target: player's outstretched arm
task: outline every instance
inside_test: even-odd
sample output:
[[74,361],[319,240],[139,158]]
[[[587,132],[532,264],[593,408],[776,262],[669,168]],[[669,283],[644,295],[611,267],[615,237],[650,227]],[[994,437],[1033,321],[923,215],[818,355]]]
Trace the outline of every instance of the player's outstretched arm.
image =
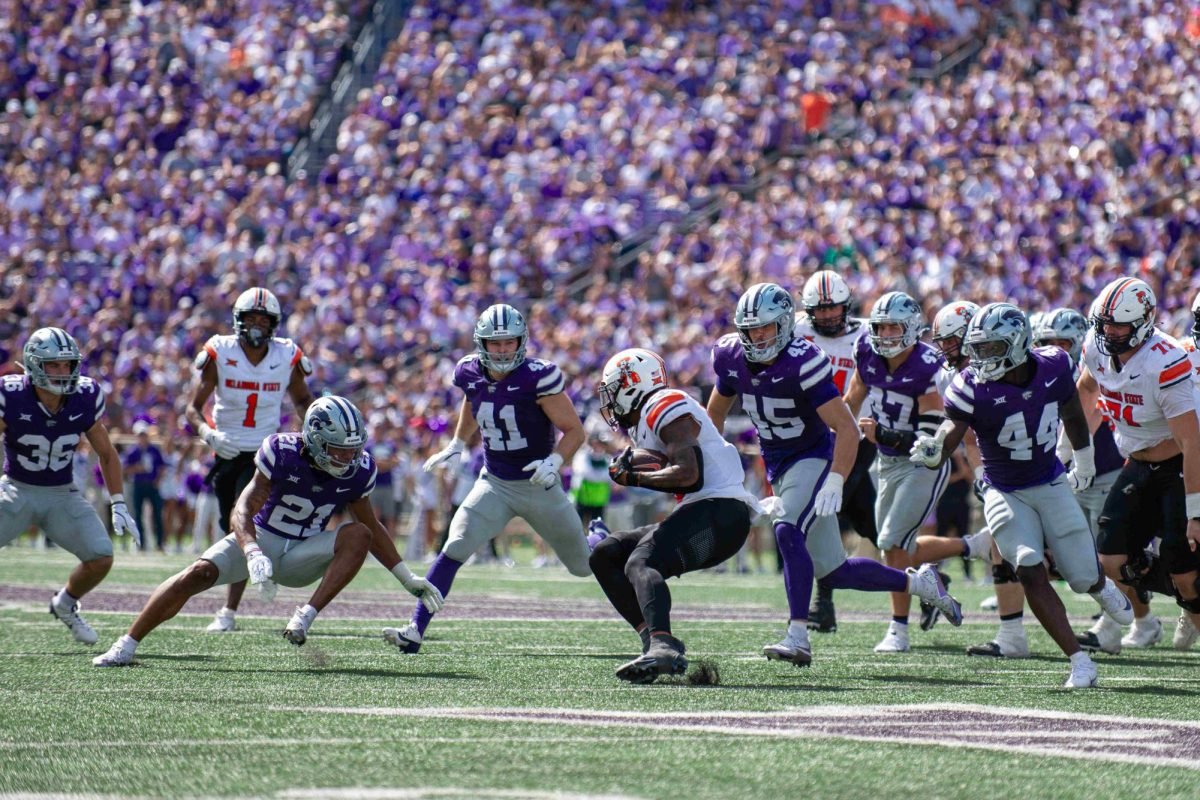
[[347,505],[347,510],[356,521],[366,526],[371,532],[370,552],[382,565],[398,579],[407,591],[419,599],[431,613],[437,613],[444,606],[444,599],[439,589],[422,577],[415,576],[403,561],[389,535],[387,530],[379,520],[366,495]]
[[857,456],[859,439],[859,428],[846,402],[839,396],[831,399],[816,409],[822,420],[836,435],[831,472],[846,478],[852,469]]
[[[709,398],[706,409],[708,415],[719,432],[724,434],[724,426],[728,415],[737,399],[737,395],[724,395],[714,387]],[[854,439],[857,440],[857,432]]]
[[301,368],[299,364],[293,366],[287,390],[288,394],[294,405],[298,419],[303,420],[309,406],[313,402],[314,398],[306,380],[306,374]]
[[867,395],[867,386],[861,379],[857,371],[852,374],[849,386],[845,395],[846,403],[849,408],[851,415],[857,419],[860,416],[862,407]]
[[917,436],[910,453],[910,462],[919,463],[931,469],[937,469],[960,444],[968,429],[967,422],[946,419],[941,424],[933,435],[922,433]]
[[141,533],[133,516],[129,512],[123,496],[122,462],[110,440],[106,427],[99,420],[87,431],[86,436],[90,445],[97,456],[102,475],[112,503],[111,520],[114,533],[118,535],[128,534],[132,536],[137,547],[141,548]]
[[475,418],[469,401],[464,397],[460,404],[460,409],[453,439],[446,447],[426,459],[422,466],[423,472],[431,472],[436,468],[445,464],[453,458],[459,457],[467,448],[467,443],[480,426]]
[[273,575],[273,566],[271,560],[262,551],[257,542],[253,519],[255,515],[267,501],[270,495],[271,485],[270,480],[263,472],[256,470],[254,477],[239,497],[231,516],[231,526],[237,542],[246,556],[250,582],[261,587],[273,596],[273,585],[265,586]]
[[1084,367],[1076,384],[1079,401],[1088,422],[1088,430],[1094,432],[1103,421],[1103,416],[1100,411],[1098,404],[1099,396],[1099,385],[1086,367]]
[[1167,422],[1173,438],[1183,454],[1183,474],[1185,490],[1185,506],[1188,519],[1186,537],[1193,553],[1200,548],[1200,424],[1195,413],[1189,412],[1169,418]]
[[561,457],[562,461],[569,462],[586,438],[582,422],[576,409],[564,391],[540,398],[537,402],[550,421],[562,434],[555,448],[555,452]]

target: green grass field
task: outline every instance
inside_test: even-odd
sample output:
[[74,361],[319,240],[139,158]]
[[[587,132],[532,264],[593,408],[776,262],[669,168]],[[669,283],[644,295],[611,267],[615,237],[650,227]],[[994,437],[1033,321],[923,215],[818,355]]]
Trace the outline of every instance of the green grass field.
[[[136,797],[291,797],[720,798],[810,795],[821,798],[1200,797],[1200,711],[1200,651],[1176,653],[1167,642],[1154,649],[1098,658],[1102,688],[1081,693],[1062,690],[1067,663],[1032,620],[1026,621],[1035,658],[1008,662],[967,658],[962,648],[992,636],[995,620],[977,607],[988,588],[953,586],[968,612],[967,625],[914,633],[914,651],[896,658],[870,652],[883,631],[886,597],[844,592],[839,594],[840,632],[814,638],[814,667],[804,670],[762,659],[761,646],[780,637],[786,616],[781,580],[775,576],[693,575],[673,583],[676,633],[688,643],[689,657],[717,663],[722,684],[698,687],[679,680],[647,686],[624,686],[612,673],[637,650],[637,639],[606,605],[598,586],[560,571],[473,565],[460,572],[446,611],[433,625],[421,656],[403,656],[383,643],[378,630],[408,617],[413,603],[393,579],[373,563],[317,621],[304,648],[291,647],[279,634],[294,605],[308,596],[286,589],[270,607],[248,601],[240,632],[216,637],[202,632],[220,593],[209,592],[143,642],[133,668],[98,670],[89,663],[127,627],[132,613],[156,584],[191,558],[117,555],[117,566],[83,610],[102,638],[94,648],[78,645],[46,612],[46,603],[74,562],[63,553],[9,547],[0,554],[0,794]],[[1086,624],[1092,601],[1067,596],[1068,611]],[[1159,598],[1154,605],[1170,632],[1176,606]]]

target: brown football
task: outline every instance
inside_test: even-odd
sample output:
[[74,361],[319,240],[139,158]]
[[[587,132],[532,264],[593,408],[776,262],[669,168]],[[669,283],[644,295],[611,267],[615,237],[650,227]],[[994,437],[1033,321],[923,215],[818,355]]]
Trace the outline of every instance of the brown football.
[[658,451],[645,449],[634,449],[631,454],[630,461],[633,470],[637,472],[647,472],[660,470],[667,466],[669,462],[668,457],[663,453]]

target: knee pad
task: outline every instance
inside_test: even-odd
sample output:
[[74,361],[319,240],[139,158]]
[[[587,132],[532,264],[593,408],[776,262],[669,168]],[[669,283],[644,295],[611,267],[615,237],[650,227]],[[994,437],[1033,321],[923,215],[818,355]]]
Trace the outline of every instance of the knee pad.
[[1171,596],[1176,594],[1173,582],[1162,559],[1144,551],[1140,551],[1130,557],[1120,570],[1121,574],[1120,582],[1130,586],[1136,590],[1143,602],[1148,602],[1148,592],[1155,592]]
[[1012,565],[1007,562],[1002,560],[999,565],[993,565],[992,569],[993,581],[995,585],[999,585],[1007,583],[1016,583],[1020,581]]
[[[1191,600],[1186,600],[1176,594],[1176,604],[1189,613],[1195,614],[1200,613],[1200,595]],[[1200,579],[1196,582],[1200,585]],[[1198,591],[1200,591],[1200,587],[1198,587]]]

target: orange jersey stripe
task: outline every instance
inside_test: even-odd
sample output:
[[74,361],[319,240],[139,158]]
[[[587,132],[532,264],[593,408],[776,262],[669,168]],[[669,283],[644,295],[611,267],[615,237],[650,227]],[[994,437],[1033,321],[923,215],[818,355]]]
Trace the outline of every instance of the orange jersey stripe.
[[662,393],[659,397],[655,399],[648,411],[647,418],[647,424],[653,432],[655,428],[658,420],[663,412],[672,405],[685,399],[684,393],[677,391],[667,391]]
[[1191,368],[1190,362],[1187,358],[1161,372],[1159,379],[1160,385],[1169,383],[1190,372]]
[[303,356],[302,350],[297,346],[293,359],[291,361],[291,366],[294,366],[299,363],[299,362]]

